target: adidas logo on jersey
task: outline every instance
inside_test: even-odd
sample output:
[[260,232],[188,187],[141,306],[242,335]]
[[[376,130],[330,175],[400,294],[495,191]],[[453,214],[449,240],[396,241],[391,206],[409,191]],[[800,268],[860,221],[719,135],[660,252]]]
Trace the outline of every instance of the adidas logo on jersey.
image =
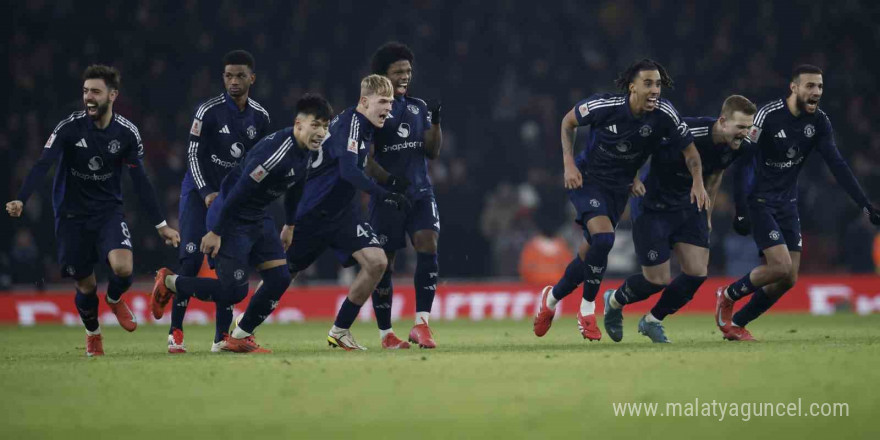
[[617,134],[617,131],[616,124],[612,125],[609,126],[605,128],[607,129],[607,130],[615,134]]
[[227,125],[224,125],[219,131],[219,133],[224,134],[230,134],[230,131]]
[[287,173],[286,177],[291,177],[295,176],[295,171],[296,170],[292,169]]
[[86,141],[83,137],[80,141],[75,144],[75,146],[83,148],[88,148]]
[[132,245],[130,239],[125,239],[125,240],[120,243],[128,247],[132,247]]
[[786,136],[784,130],[781,130],[773,137],[778,138],[786,138]]

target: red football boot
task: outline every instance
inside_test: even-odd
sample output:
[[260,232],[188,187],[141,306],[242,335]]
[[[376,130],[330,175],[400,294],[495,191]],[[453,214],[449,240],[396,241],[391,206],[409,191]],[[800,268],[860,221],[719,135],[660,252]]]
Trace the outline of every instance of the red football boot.
[[728,286],[722,286],[717,289],[716,294],[715,316],[716,324],[722,333],[727,333],[731,326],[731,321],[733,313],[733,307],[735,302],[727,298],[725,291]]
[[436,344],[433,338],[431,329],[423,319],[423,322],[414,326],[409,335],[409,342],[420,345],[418,347],[430,349],[436,348]]
[[166,277],[174,274],[170,269],[162,267],[157,272],[150,299],[150,306],[152,314],[155,319],[161,319],[164,314],[164,308],[173,296],[173,291],[172,291],[166,287],[165,282]]
[[102,334],[92,335],[87,334],[86,343],[86,355],[89,357],[98,356],[102,356],[105,354],[103,349],[102,340]]
[[137,320],[135,316],[131,311],[125,300],[120,298],[119,302],[113,303],[107,301],[108,306],[116,317],[121,327],[125,329],[126,331],[131,332],[135,331],[137,327]]
[[549,330],[552,324],[555,314],[555,308],[550,308],[546,305],[548,296],[552,294],[552,290],[553,286],[546,286],[542,291],[540,298],[540,303],[537,309],[536,315],[534,319],[533,329],[536,336],[541,337],[545,335]]
[[599,341],[603,335],[597,325],[595,314],[583,316],[580,311],[577,313],[578,328],[584,339],[588,339],[592,341]]
[[168,335],[168,353],[175,354],[186,353],[186,348],[184,344],[184,339],[183,330],[174,327],[171,334]]
[[740,327],[731,325],[728,330],[724,335],[724,338],[731,341],[748,341],[755,342],[756,340],[745,327]]
[[410,349],[410,343],[399,339],[394,333],[387,333],[381,342],[382,348],[387,349]]
[[272,351],[262,347],[256,343],[253,335],[251,335],[241,339],[232,337],[231,336],[225,339],[226,343],[226,347],[222,350],[239,353],[264,354],[272,353]]

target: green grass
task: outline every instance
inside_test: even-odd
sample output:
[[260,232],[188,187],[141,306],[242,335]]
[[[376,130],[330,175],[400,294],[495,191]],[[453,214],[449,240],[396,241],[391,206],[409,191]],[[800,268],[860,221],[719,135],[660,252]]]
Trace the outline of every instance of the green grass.
[[[533,337],[530,321],[435,322],[438,350],[381,351],[374,323],[357,323],[352,331],[371,350],[357,354],[328,349],[324,340],[329,323],[265,326],[258,333],[259,342],[275,351],[273,355],[259,356],[208,353],[213,330],[208,327],[188,327],[185,339],[191,353],[175,356],[166,354],[164,328],[143,326],[130,335],[117,328],[105,329],[105,358],[85,358],[83,329],[62,327],[0,328],[3,438],[204,438],[604,438],[739,438],[880,438],[880,315],[817,317],[802,315],[768,315],[749,327],[762,342],[750,344],[722,342],[708,315],[682,315],[669,318],[666,331],[675,344],[657,347],[635,331],[636,317],[627,316],[623,343],[583,341],[572,317],[560,318],[546,338]],[[660,402],[694,402],[711,402],[842,402],[849,404],[849,417],[753,417],[748,422],[735,417],[614,417],[612,402]],[[410,329],[407,321],[395,325],[401,337]]]

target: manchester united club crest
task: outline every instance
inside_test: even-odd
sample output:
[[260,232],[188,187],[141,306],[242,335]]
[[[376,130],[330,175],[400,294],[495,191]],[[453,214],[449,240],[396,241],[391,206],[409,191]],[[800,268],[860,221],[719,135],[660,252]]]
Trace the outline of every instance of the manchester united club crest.
[[407,108],[412,114],[417,115],[418,115],[420,111],[418,107],[415,105],[411,104],[407,106]]
[[652,127],[648,125],[643,125],[639,130],[639,135],[643,137],[647,137],[651,135],[652,131]]
[[249,139],[253,139],[256,137],[257,133],[257,132],[256,128],[252,125],[247,128],[247,137],[248,135]]
[[121,145],[119,141],[115,139],[109,142],[108,147],[108,151],[112,154],[116,154],[121,149]]
[[812,138],[815,134],[815,129],[814,125],[810,124],[807,124],[804,128],[804,135],[808,138]]

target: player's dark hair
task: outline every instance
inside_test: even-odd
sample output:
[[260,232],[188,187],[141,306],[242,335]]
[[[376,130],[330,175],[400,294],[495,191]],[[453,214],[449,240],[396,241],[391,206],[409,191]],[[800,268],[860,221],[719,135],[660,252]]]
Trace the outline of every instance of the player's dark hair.
[[726,98],[722,106],[721,115],[727,117],[732,116],[734,112],[739,111],[748,116],[755,115],[757,111],[755,104],[745,97],[741,95],[732,95]]
[[630,65],[625,71],[621,72],[615,82],[617,88],[623,92],[628,92],[630,83],[634,81],[639,72],[646,71],[656,70],[661,74],[661,86],[672,89],[674,84],[673,80],[664,67],[659,63],[650,59],[645,58]]
[[791,80],[795,82],[801,74],[816,74],[823,75],[822,69],[817,66],[808,64],[802,64],[795,67],[792,72],[791,76]]
[[91,65],[86,68],[83,74],[83,80],[94,79],[102,79],[109,89],[119,90],[121,83],[121,73],[115,68],[110,66],[95,64],[96,65]]
[[249,67],[252,72],[255,70],[255,64],[254,57],[248,52],[244,50],[233,50],[224,55],[223,60],[223,66],[232,65],[245,65]]
[[322,95],[311,93],[305,93],[296,103],[295,110],[295,114],[313,115],[315,119],[329,121],[333,113],[332,108],[328,101]]
[[414,55],[409,47],[401,43],[394,41],[383,44],[373,55],[371,61],[371,65],[372,73],[382,75],[386,75],[389,67],[392,63],[402,60],[407,60],[412,64],[414,61]]

